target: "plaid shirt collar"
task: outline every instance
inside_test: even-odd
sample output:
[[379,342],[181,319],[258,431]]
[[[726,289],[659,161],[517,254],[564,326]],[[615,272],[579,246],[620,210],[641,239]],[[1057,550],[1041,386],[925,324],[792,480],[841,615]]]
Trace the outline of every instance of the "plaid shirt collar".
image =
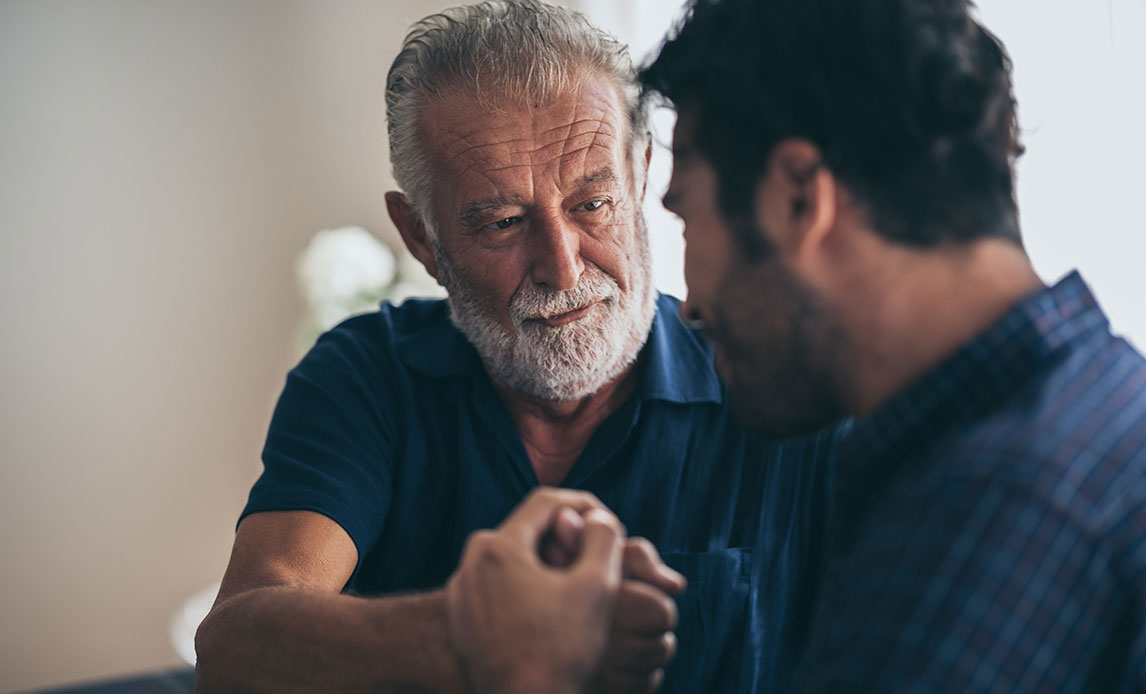
[[867,489],[892,475],[897,467],[909,459],[911,451],[963,422],[972,421],[993,408],[1023,382],[1059,360],[1073,344],[1109,324],[1085,281],[1074,271],[1054,286],[1037,291],[1013,307],[1004,317],[867,417],[854,422],[842,442],[838,483],[841,491]]

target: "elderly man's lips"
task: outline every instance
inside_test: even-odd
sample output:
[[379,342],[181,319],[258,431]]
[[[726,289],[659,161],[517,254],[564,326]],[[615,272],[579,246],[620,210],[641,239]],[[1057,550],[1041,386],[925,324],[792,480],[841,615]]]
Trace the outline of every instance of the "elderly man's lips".
[[588,314],[599,302],[595,302],[584,307],[560,314],[548,317],[532,319],[549,327],[559,327],[565,325],[581,318]]

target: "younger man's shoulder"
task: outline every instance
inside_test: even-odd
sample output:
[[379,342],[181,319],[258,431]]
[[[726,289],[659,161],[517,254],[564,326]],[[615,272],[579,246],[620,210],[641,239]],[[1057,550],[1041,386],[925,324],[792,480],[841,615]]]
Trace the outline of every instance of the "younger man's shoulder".
[[1123,340],[1108,336],[1074,352],[969,430],[953,432],[947,444],[967,474],[1005,486],[1036,504],[1060,512],[1101,534],[1130,514],[1146,514],[1146,359]]

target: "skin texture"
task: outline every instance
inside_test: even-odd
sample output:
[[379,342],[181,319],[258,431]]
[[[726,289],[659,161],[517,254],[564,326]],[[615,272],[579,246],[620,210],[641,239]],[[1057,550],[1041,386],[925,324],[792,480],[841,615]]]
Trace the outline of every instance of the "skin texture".
[[[461,563],[446,587],[451,632],[475,692],[580,692],[595,677],[596,688],[608,680],[643,692],[658,686],[660,675],[639,674],[642,667],[655,666],[664,657],[655,640],[644,653],[646,661],[631,663],[634,673],[594,674],[611,646],[611,624],[628,624],[636,640],[641,640],[641,628],[652,634],[674,626],[675,611],[666,617],[651,617],[643,601],[661,601],[658,591],[647,583],[629,582],[630,599],[624,599],[625,532],[615,517],[593,495],[569,490],[541,489],[531,494],[497,530],[474,533],[467,544]],[[547,564],[537,554],[539,543],[570,509],[580,515],[575,556],[564,567]],[[665,571],[665,588],[683,588],[681,578]],[[634,544],[632,554],[643,554],[647,549]]]
[[[348,692],[463,691],[501,681],[514,666],[498,654],[538,654],[533,645],[548,643],[537,632],[507,628],[499,634],[497,654],[481,651],[484,616],[466,610],[500,605],[495,616],[516,615],[527,625],[541,613],[584,637],[576,656],[561,661],[563,678],[592,679],[594,692],[646,692],[655,690],[675,649],[675,605],[668,595],[683,591],[684,579],[663,564],[650,543],[626,538],[613,519],[581,516],[598,502],[554,503],[543,524],[535,518],[507,543],[482,534],[469,546],[482,557],[458,569],[449,610],[445,589],[404,596],[365,598],[340,594],[357,564],[357,549],[342,528],[321,514],[303,511],[252,514],[241,523],[219,597],[197,634],[197,692]],[[619,102],[611,86],[588,83],[546,107],[475,114],[473,102],[462,97],[441,104],[424,125],[428,133],[442,134],[441,148],[431,147],[442,190],[436,195],[440,242],[487,311],[508,320],[507,305],[516,290],[526,281],[566,290],[591,265],[612,277],[623,292],[633,288],[641,261],[634,225],[639,196],[635,194]],[[555,403],[528,396],[495,382],[523,438],[541,484],[561,481],[599,424],[628,398],[634,384],[631,367],[596,393],[576,401]],[[439,274],[434,249],[403,195],[390,192],[386,204],[409,247],[435,276]],[[481,206],[484,216],[462,224],[463,204],[512,197],[511,206]],[[504,585],[484,578],[492,565],[514,573]],[[465,669],[455,646],[471,657]],[[542,554],[564,569],[547,566]]]

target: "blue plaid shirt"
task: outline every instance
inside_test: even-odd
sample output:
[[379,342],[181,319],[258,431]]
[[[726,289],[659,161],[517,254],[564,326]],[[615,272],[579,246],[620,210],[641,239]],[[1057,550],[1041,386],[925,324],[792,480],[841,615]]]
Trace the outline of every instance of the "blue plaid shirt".
[[871,416],[856,423],[842,444],[834,494],[836,501],[818,604],[796,683],[796,691],[853,692],[1015,692],[1146,691],[1146,360],[1124,341],[1111,335],[1107,320],[1082,279],[1074,273],[1055,286],[1030,296],[992,327]]

